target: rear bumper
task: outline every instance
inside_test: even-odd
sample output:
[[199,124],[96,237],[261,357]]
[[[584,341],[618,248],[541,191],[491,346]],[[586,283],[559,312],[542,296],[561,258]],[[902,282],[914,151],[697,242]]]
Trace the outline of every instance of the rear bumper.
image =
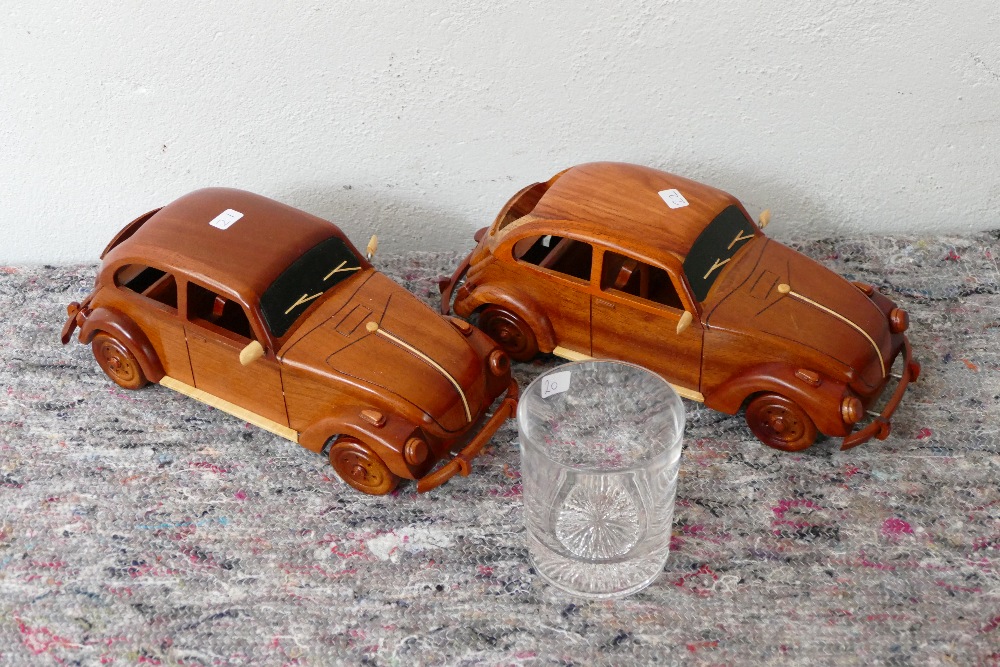
[[909,340],[904,336],[903,341],[904,363],[901,377],[890,398],[880,414],[875,415],[872,421],[865,426],[851,433],[844,438],[841,449],[846,450],[864,443],[873,438],[883,440],[887,438],[891,431],[891,418],[898,406],[910,383],[917,381],[920,373],[920,364],[913,359],[911,346]]
[[512,378],[505,397],[479,433],[457,454],[447,463],[419,479],[417,483],[417,491],[421,493],[431,490],[443,484],[457,473],[467,477],[471,469],[471,462],[482,450],[505,420],[515,415],[518,401],[519,389],[516,381]]
[[469,269],[471,259],[482,242],[482,240],[489,228],[485,227],[480,229],[475,233],[474,238],[476,245],[473,249],[464,259],[456,269],[450,279],[441,280],[438,284],[442,299],[440,308],[440,312],[444,315],[448,315],[451,310],[451,302],[456,285],[460,282]]

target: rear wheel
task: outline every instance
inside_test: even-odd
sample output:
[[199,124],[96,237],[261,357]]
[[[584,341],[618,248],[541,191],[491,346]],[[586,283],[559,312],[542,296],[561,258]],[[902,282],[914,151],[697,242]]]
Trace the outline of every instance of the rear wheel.
[[521,317],[509,310],[498,306],[489,305],[479,315],[478,326],[488,335],[513,359],[526,362],[538,354],[538,347],[537,340],[531,328]]
[[141,388],[148,382],[143,373],[137,359],[123,343],[113,336],[103,332],[96,334],[92,341],[92,349],[95,357],[102,369],[110,379],[123,388],[133,390]]
[[760,441],[773,448],[785,451],[799,451],[807,448],[813,444],[817,436],[817,430],[813,421],[799,405],[787,398],[778,394],[762,394],[751,400],[746,409],[746,420],[751,430]]
[[394,490],[399,481],[399,477],[390,471],[382,459],[367,445],[355,438],[347,436],[341,436],[330,449],[329,456],[331,464],[339,476],[348,484],[361,492],[373,495],[384,495]]

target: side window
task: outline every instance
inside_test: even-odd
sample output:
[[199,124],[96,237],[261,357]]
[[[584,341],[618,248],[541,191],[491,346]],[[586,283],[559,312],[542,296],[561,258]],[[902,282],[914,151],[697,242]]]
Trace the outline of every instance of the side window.
[[590,278],[593,252],[592,246],[587,243],[553,235],[523,238],[513,246],[514,259],[590,282]]
[[187,314],[189,321],[241,342],[248,342],[253,337],[249,321],[245,312],[240,304],[217,294],[210,290],[189,282],[187,286]]
[[118,287],[131,291],[176,310],[177,306],[177,284],[173,275],[158,269],[139,264],[131,264],[122,267],[115,273],[115,283]]
[[681,310],[683,306],[668,273],[663,269],[607,250],[604,255],[601,279],[601,287],[603,291],[623,293],[655,304]]

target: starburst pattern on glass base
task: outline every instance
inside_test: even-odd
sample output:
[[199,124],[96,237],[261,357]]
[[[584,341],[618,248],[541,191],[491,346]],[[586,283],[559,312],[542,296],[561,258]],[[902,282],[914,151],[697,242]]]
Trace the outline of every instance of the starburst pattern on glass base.
[[582,480],[567,495],[559,511],[555,526],[557,538],[568,550],[577,556],[588,559],[609,559],[626,554],[640,539],[639,509],[631,496],[621,482],[604,476]]

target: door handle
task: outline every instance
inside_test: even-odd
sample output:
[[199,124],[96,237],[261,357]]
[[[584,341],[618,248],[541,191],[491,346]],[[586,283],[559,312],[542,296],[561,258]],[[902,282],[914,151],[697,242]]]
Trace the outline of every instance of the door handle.
[[616,307],[614,303],[600,298],[596,298],[596,303],[602,306],[613,310]]

